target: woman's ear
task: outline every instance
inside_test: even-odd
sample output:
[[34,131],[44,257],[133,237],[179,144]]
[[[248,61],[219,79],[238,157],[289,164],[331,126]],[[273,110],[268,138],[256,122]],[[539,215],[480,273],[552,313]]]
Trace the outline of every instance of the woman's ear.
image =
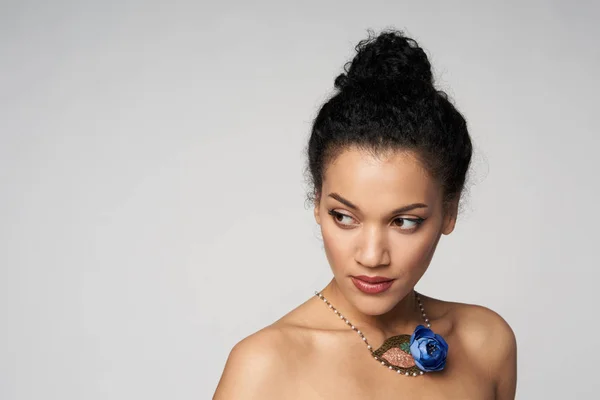
[[315,198],[314,205],[314,216],[317,223],[317,224],[321,225],[320,210],[320,194],[317,194]]
[[447,204],[446,208],[445,206],[444,219],[442,233],[446,235],[450,234],[454,229],[456,223],[458,211],[458,207],[459,199],[456,199]]

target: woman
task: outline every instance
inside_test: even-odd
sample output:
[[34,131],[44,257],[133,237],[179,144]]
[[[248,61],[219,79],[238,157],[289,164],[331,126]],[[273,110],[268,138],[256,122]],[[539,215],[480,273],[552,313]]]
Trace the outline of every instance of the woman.
[[440,237],[453,232],[472,152],[471,142],[464,118],[448,100],[444,93],[435,89],[428,57],[415,41],[396,31],[385,31],[358,44],[355,59],[335,81],[337,93],[323,105],[315,119],[307,151],[315,218],[321,229],[326,254],[334,277],[324,289],[277,321],[239,342],[230,354],[213,399],[514,399],[516,388],[516,341],[513,331],[502,317],[486,307],[441,300],[418,293],[413,289],[429,265]]

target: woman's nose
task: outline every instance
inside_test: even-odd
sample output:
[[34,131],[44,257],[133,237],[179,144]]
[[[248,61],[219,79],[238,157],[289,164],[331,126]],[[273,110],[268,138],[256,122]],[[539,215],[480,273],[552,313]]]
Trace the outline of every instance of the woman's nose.
[[386,234],[379,228],[374,227],[372,228],[362,228],[365,230],[361,234],[359,240],[357,252],[355,259],[358,263],[366,267],[371,268],[389,264],[391,260],[390,257]]

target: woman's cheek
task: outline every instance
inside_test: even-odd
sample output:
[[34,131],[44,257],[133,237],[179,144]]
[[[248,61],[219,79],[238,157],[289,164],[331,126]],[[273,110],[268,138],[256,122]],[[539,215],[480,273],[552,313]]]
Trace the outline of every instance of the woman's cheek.
[[322,235],[326,256],[335,275],[346,272],[344,266],[350,265],[352,261],[351,242],[349,235],[344,235],[344,231],[333,229],[330,226],[328,230],[327,228],[322,229]]
[[414,240],[403,241],[402,243],[396,243],[392,253],[393,263],[401,267],[406,273],[415,275],[414,277],[418,280],[429,266],[440,236],[436,237],[431,235],[426,235],[419,237],[415,237]]

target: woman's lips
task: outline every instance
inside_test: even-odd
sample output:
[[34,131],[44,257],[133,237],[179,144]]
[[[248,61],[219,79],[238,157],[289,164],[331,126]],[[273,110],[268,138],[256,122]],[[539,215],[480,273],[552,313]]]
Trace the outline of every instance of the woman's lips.
[[363,292],[369,294],[375,294],[383,292],[388,289],[392,284],[394,280],[393,279],[385,281],[379,281],[382,279],[377,279],[375,278],[370,280],[379,282],[370,283],[363,280],[358,277],[351,276],[352,281],[357,288]]
[[380,276],[374,276],[372,277],[364,275],[360,275],[358,276],[353,276],[358,279],[359,279],[368,283],[376,283],[393,280],[393,278],[391,278]]

